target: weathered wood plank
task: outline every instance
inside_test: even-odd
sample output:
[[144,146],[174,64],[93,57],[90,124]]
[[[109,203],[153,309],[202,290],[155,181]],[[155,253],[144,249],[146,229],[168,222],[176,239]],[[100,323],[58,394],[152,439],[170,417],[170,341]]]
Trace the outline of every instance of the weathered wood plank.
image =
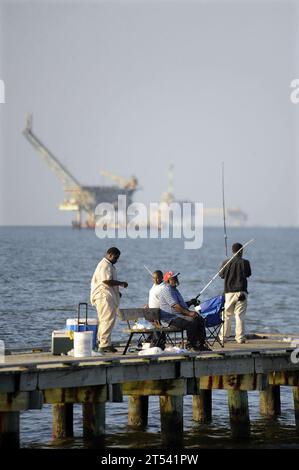
[[273,386],[277,385],[290,386],[299,386],[299,370],[295,371],[290,371],[284,370],[286,371],[275,371],[269,374],[268,375],[268,381],[269,385],[273,385]]
[[69,388],[76,387],[97,385],[101,385],[106,383],[106,366],[90,366],[82,368],[78,367],[73,367],[69,369],[65,369],[61,371],[57,370],[51,371],[40,371],[38,375],[38,385],[40,390],[44,390],[49,388]]
[[64,388],[48,389],[43,391],[44,403],[53,404],[60,403],[58,404],[71,403],[101,403],[106,401],[108,397],[107,388],[106,384],[100,386],[80,387]]
[[19,387],[20,391],[32,391],[38,388],[38,376],[37,372],[23,372],[20,374],[20,378]]
[[120,320],[125,321],[136,320],[139,318],[144,318],[149,321],[156,321],[160,320],[160,309],[158,308],[129,308],[125,309],[120,309],[119,312],[119,316]]
[[22,411],[30,409],[41,409],[43,403],[41,393],[37,391],[31,392],[25,392],[3,393],[0,394],[0,412],[5,412]]
[[200,359],[196,358],[194,366],[195,373],[195,377],[205,376],[239,374],[249,374],[255,372],[254,363],[254,357],[234,357],[226,358],[217,359],[219,358]]
[[187,392],[187,381],[184,379],[174,379],[172,380],[156,380],[148,381],[126,382],[123,385],[123,394],[126,395],[142,396],[153,395],[159,395],[172,396],[185,395]]
[[154,361],[150,361],[150,363],[136,364],[125,364],[107,368],[107,383],[122,383],[130,381],[155,380],[168,379],[172,379],[177,377],[176,370],[176,363],[170,363],[158,364]]
[[290,357],[290,353],[283,353],[279,354],[265,355],[261,354],[255,358],[255,369],[257,373],[269,373],[275,371],[277,372],[282,371],[292,371],[299,370],[299,364],[292,363]]
[[19,373],[13,372],[10,373],[8,372],[4,373],[1,373],[0,380],[0,393],[7,393],[16,391],[18,388],[18,381]]
[[229,375],[223,375],[203,376],[198,379],[198,385],[199,389],[204,390],[218,389],[235,390],[262,390],[265,386],[263,378],[261,374],[231,374]]

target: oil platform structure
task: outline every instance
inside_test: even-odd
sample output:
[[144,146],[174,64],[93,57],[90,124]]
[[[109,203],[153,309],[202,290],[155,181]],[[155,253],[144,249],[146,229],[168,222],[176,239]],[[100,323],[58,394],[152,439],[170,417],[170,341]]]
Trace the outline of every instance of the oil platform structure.
[[117,211],[118,195],[125,195],[127,204],[131,204],[133,196],[138,187],[138,182],[135,175],[128,179],[122,177],[106,171],[100,172],[105,176],[107,176],[117,182],[117,185],[109,186],[83,186],[59,160],[53,154],[32,131],[32,115],[27,113],[25,126],[23,133],[26,138],[57,177],[61,183],[63,187],[65,195],[64,201],[58,206],[61,211],[75,212],[75,218],[72,222],[73,228],[94,228],[96,224],[95,215],[95,209],[98,204],[103,202],[112,204]]
[[[168,187],[166,191],[162,193],[161,198],[161,202],[169,205],[174,202],[181,204],[185,202],[192,202],[189,200],[179,200],[175,198],[174,193],[174,165],[170,163],[168,170]],[[237,227],[246,225],[248,218],[248,214],[238,207],[231,208],[227,208],[225,211],[226,215],[229,225]],[[223,209],[218,207],[204,207],[203,211],[205,219],[207,219],[209,223],[215,224],[215,222],[222,220],[223,214]],[[163,219],[163,214],[158,215]]]

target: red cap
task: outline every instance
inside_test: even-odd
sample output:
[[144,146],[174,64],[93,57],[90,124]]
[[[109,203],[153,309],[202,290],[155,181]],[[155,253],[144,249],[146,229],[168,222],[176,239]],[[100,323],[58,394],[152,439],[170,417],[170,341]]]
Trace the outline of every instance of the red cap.
[[169,271],[165,273],[163,279],[165,283],[167,283],[170,277],[171,278],[178,276],[180,274],[179,272],[175,273],[173,271]]

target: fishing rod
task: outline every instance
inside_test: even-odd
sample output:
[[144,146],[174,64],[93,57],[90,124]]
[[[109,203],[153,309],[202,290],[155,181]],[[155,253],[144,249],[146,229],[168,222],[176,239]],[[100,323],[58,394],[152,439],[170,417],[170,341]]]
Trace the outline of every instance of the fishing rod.
[[224,233],[225,249],[226,257],[228,256],[228,252],[227,241],[228,237],[227,237],[226,218],[225,196],[224,177],[224,162],[222,162],[222,197],[223,213],[223,217]]
[[198,299],[200,296],[210,285],[220,274],[231,261],[246,247],[255,240],[253,238],[246,243],[235,253],[233,255],[221,268],[208,283],[200,292],[195,298]]
[[144,267],[152,277],[153,274],[150,270],[146,265],[143,265]]

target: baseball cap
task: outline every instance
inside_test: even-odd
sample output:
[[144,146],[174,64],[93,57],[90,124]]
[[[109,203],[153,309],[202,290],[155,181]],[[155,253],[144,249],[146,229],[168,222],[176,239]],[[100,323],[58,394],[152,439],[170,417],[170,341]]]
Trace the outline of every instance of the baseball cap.
[[172,278],[178,276],[180,273],[179,272],[175,273],[173,271],[169,271],[165,273],[163,279],[165,283],[168,282],[169,278]]

